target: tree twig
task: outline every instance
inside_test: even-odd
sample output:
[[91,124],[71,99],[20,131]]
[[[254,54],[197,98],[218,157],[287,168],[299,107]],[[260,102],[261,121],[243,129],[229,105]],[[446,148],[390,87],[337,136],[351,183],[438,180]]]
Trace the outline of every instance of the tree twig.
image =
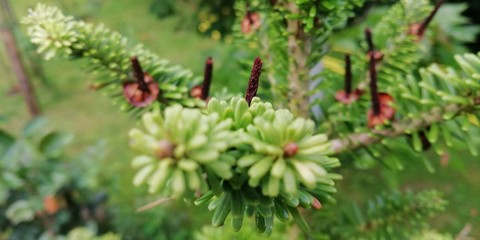
[[9,5],[8,0],[2,0],[1,5],[5,13],[3,14],[0,13],[0,19],[2,22],[0,28],[0,33],[3,39],[4,44],[6,52],[11,64],[12,69],[16,76],[19,82],[19,86],[24,97],[30,114],[34,117],[39,115],[40,111],[35,95],[33,86],[30,81],[27,74],[24,64],[23,64],[20,52],[16,43],[16,40],[12,30],[9,26],[9,17],[11,17],[11,13],[9,11]]
[[468,240],[473,239],[471,240],[475,239],[468,236],[470,232],[471,232],[473,228],[472,224],[468,223],[467,223],[457,235],[455,238],[455,240]]
[[380,130],[373,129],[369,131],[358,133],[354,133],[342,138],[333,139],[331,142],[331,150],[335,153],[340,153],[353,150],[371,145],[377,143],[386,138],[391,138],[407,134],[406,132],[422,130],[434,123],[440,123],[444,121],[443,114],[447,112],[453,113],[456,115],[466,112],[470,112],[474,110],[476,106],[480,104],[480,97],[474,98],[471,104],[450,104],[439,107],[435,107],[428,111],[421,114],[420,117],[413,119],[409,119],[392,123],[391,128]]
[[153,202],[149,203],[148,204],[136,209],[137,212],[141,212],[146,211],[155,207],[163,204],[173,199],[174,198],[171,197],[167,198],[161,198]]

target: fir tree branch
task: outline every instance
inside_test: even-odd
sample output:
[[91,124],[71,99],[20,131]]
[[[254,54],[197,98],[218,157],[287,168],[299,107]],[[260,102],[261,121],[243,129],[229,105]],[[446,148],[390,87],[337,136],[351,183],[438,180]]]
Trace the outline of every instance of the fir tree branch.
[[331,147],[332,151],[338,154],[344,152],[358,149],[359,148],[366,147],[378,143],[386,138],[392,138],[408,134],[408,133],[422,130],[434,123],[441,123],[447,120],[444,116],[445,113],[449,113],[455,116],[465,113],[473,112],[480,103],[480,97],[471,98],[470,104],[449,104],[432,108],[432,109],[421,114],[419,118],[409,119],[392,123],[391,128],[379,130],[374,129],[368,132],[354,133],[342,138],[333,139]]
[[35,8],[29,10],[29,15],[23,18],[22,23],[28,25],[27,31],[33,43],[38,46],[37,52],[44,55],[45,59],[49,59],[59,54],[73,59],[84,58],[89,60],[89,71],[98,73],[100,77],[96,79],[93,88],[97,89],[104,88],[108,96],[115,98],[115,103],[119,105],[121,109],[141,111],[149,108],[150,104],[139,106],[132,105],[122,93],[124,84],[132,81],[132,67],[129,60],[132,56],[137,56],[139,61],[142,65],[143,72],[148,74],[158,86],[154,86],[159,95],[154,97],[164,106],[179,103],[184,106],[193,107],[204,106],[205,104],[202,100],[189,97],[188,87],[198,79],[191,71],[172,64],[147,50],[141,45],[129,47],[128,40],[119,33],[111,30],[102,25],[96,25],[84,22],[65,15],[57,8],[39,4]]

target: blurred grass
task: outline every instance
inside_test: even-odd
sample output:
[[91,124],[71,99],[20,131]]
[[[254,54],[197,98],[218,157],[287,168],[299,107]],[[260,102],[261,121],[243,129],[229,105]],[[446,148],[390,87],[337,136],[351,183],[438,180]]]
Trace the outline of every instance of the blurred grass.
[[[127,132],[135,124],[135,120],[111,105],[109,100],[99,93],[88,90],[87,85],[94,77],[84,72],[78,62],[65,61],[60,58],[44,63],[48,86],[41,84],[38,78],[34,80],[38,97],[44,112],[55,129],[76,134],[75,147],[71,150],[72,154],[101,140],[106,140],[106,157],[97,166],[102,169],[102,188],[110,193],[110,203],[121,216],[132,216],[127,219],[117,219],[119,226],[125,227],[126,236],[138,236],[138,231],[142,231],[151,236],[159,235],[154,225],[140,225],[151,220],[157,221],[166,212],[158,208],[148,213],[135,213],[135,208],[154,200],[156,197],[145,197],[145,190],[133,187],[131,183],[132,173],[130,166],[131,153],[127,147]],[[223,79],[213,83],[214,90],[226,86],[240,92],[242,83],[227,81],[238,76],[233,74],[235,67],[230,46],[198,36],[192,31],[177,31],[177,19],[171,18],[160,21],[149,12],[149,1],[119,0],[106,0],[90,15],[85,15],[90,22],[103,23],[126,36],[133,42],[142,42],[145,46],[166,59],[191,69],[197,74],[202,73],[204,59],[208,56],[214,57],[216,79]],[[344,172],[345,180],[339,184],[339,198],[347,201],[352,199],[363,201],[394,185],[403,189],[408,188],[414,189],[435,188],[443,191],[450,202],[447,213],[442,215],[434,224],[453,234],[457,234],[466,223],[474,224],[474,236],[480,237],[480,219],[478,215],[480,210],[480,161],[460,151],[451,155],[451,164],[447,167],[437,166],[438,171],[431,175],[420,163],[407,166],[404,172],[394,173],[400,179],[398,183],[389,183],[383,180],[382,171],[360,171],[351,169]],[[4,94],[17,82],[9,69],[2,46],[0,50],[0,114],[9,119],[4,125],[13,132],[17,132],[29,118],[21,95],[10,95]],[[209,222],[208,218],[197,217],[188,219],[186,212],[192,216],[205,213],[197,208],[189,208],[185,211],[182,205],[170,204],[168,207],[172,218],[181,221],[168,226],[181,228],[183,223],[187,222],[199,230],[201,223]],[[11,3],[18,17],[26,15],[28,7],[34,6],[38,1],[34,0],[12,0]],[[54,0],[42,2],[54,4],[66,9],[66,14],[77,14],[78,9],[70,1]],[[138,225],[144,228],[137,229]]]

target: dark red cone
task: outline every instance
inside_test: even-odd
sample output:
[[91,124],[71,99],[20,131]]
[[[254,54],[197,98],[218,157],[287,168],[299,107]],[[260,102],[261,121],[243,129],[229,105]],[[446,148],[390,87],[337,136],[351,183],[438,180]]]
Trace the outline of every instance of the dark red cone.
[[149,105],[155,101],[160,91],[158,85],[151,76],[146,73],[144,73],[137,58],[138,57],[132,57],[131,60],[133,71],[134,77],[136,81],[131,81],[123,83],[123,88],[124,96],[129,103],[136,107],[145,107]]
[[245,99],[249,105],[254,97],[256,96],[259,84],[259,76],[260,78],[263,63],[259,57],[257,57],[254,61],[252,68],[251,74],[246,91]]

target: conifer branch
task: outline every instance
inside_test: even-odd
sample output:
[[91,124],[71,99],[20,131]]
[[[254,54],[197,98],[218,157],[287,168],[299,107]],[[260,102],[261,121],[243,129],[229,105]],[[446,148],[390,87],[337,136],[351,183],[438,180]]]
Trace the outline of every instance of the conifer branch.
[[472,98],[470,104],[451,104],[435,107],[428,111],[421,114],[421,117],[412,119],[408,119],[392,123],[391,128],[382,130],[373,130],[366,132],[350,134],[344,137],[331,140],[331,147],[332,151],[338,154],[343,152],[350,151],[376,144],[387,138],[393,138],[405,135],[409,132],[415,132],[426,128],[434,123],[441,123],[445,121],[444,114],[446,113],[453,114],[453,116],[457,116],[463,113],[469,113],[479,109],[476,108],[480,103],[480,97]]
[[384,239],[399,238],[409,238],[418,232],[423,230],[429,226],[425,223],[425,219],[445,210],[447,203],[438,191],[432,190],[425,190],[415,194],[410,191],[404,193],[394,192],[388,194],[384,193],[371,200],[369,204],[368,212],[351,227],[355,230],[346,233],[358,237],[359,235],[367,237],[367,239],[376,238]]
[[[44,55],[45,59],[49,59],[61,53],[69,57],[78,58],[84,58],[89,60],[89,69],[93,72],[99,73],[102,77],[95,80],[94,89],[104,88],[112,98],[121,96],[122,86],[132,81],[130,60],[130,56],[136,56],[142,65],[141,69],[136,68],[134,79],[138,80],[142,78],[139,70],[148,74],[149,88],[142,80],[139,84],[142,92],[153,91],[158,94],[158,101],[165,105],[169,105],[176,102],[188,107],[205,106],[204,101],[189,96],[187,85],[196,79],[190,71],[179,66],[173,66],[167,61],[150,52],[141,45],[131,48],[129,47],[128,40],[119,33],[111,30],[102,25],[96,25],[84,22],[65,15],[57,8],[40,4],[35,8],[29,10],[29,15],[23,18],[22,23],[27,24],[32,43],[38,46],[37,52]],[[116,101],[122,110],[132,110],[139,106],[131,98],[135,95],[138,101],[146,96],[138,96],[134,91],[130,91],[124,98]],[[151,104],[150,100],[140,105],[144,107]],[[157,96],[151,95],[152,99],[157,100]],[[128,90],[135,90],[136,86],[132,87]]]

